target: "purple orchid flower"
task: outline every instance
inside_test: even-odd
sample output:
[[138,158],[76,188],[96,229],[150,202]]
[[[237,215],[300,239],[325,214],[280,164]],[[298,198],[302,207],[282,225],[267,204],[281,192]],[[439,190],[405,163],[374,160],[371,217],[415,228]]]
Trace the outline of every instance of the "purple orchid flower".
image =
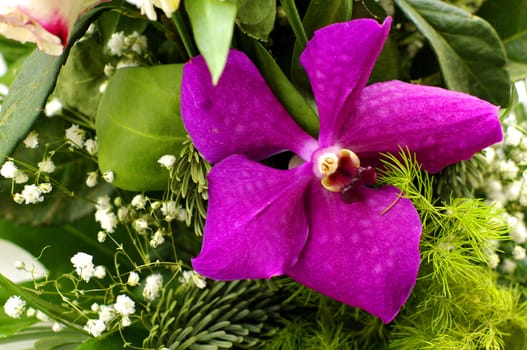
[[[498,107],[466,94],[396,81],[377,83],[364,87],[390,30],[391,19],[387,18],[381,26],[375,20],[363,19],[330,25],[317,31],[300,58],[311,82],[320,118],[320,131],[318,142],[299,127],[277,100],[252,62],[242,52],[231,50],[224,73],[216,86],[212,85],[210,75],[203,57],[196,57],[185,65],[182,85],[181,110],[185,126],[194,143],[206,160],[215,164],[209,175],[209,201],[202,251],[191,263],[196,271],[210,278],[224,280],[267,278],[284,274],[312,289],[344,303],[364,309],[388,323],[395,317],[409,296],[415,283],[420,263],[419,244],[422,226],[412,202],[393,186],[371,187],[375,180],[375,169],[381,152],[398,152],[401,147],[409,147],[425,170],[436,172],[448,165],[468,158],[485,147],[501,140],[502,134],[497,115]],[[285,150],[293,151],[303,161],[288,170],[275,169],[256,162]]]

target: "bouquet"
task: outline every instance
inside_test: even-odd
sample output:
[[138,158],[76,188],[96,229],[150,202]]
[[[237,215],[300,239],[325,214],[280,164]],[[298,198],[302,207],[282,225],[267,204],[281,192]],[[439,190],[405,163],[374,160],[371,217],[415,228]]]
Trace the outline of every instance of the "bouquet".
[[527,67],[527,3],[522,0],[333,0],[329,1],[251,0],[6,0],[0,6],[0,51],[4,68],[0,92],[0,237],[30,252],[32,259],[11,262],[27,279],[15,282],[0,273],[1,344],[31,339],[34,349],[217,349],[238,348],[289,349],[527,349],[527,227],[527,114],[525,106]]

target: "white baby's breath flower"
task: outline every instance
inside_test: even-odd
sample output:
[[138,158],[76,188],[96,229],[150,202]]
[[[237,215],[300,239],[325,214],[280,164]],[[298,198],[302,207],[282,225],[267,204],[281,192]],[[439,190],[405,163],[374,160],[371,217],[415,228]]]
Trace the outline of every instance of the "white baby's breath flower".
[[145,218],[137,218],[137,219],[133,221],[132,225],[133,227],[136,231],[141,233],[145,231],[149,227],[148,222]]
[[152,237],[149,243],[152,248],[156,248],[164,243],[165,243],[165,239],[161,230],[157,230]]
[[90,255],[83,252],[77,252],[70,260],[77,273],[85,282],[89,282],[89,280],[93,277],[95,273],[95,269],[94,265],[92,261],[94,257]]
[[61,102],[58,98],[54,97],[47,103],[44,110],[44,114],[48,117],[51,117],[60,114],[62,111],[63,106]]
[[88,139],[84,142],[84,147],[88,154],[92,155],[96,155],[98,151],[98,143],[96,139],[90,139],[92,138]]
[[86,186],[91,188],[97,185],[98,179],[98,173],[95,171],[91,171],[93,172],[88,172],[87,175],[88,175],[86,179]]
[[52,184],[47,182],[43,183],[40,183],[38,186],[42,193],[46,194],[51,192],[53,188]]
[[100,279],[104,279],[106,276],[106,269],[104,266],[100,265],[99,265],[95,267],[94,276],[96,278]]
[[52,328],[52,331],[56,333],[61,332],[63,329],[64,331],[65,326],[63,324],[56,322],[54,322],[51,328]]
[[102,305],[101,307],[100,305],[98,312],[99,316],[99,320],[103,321],[106,324],[110,322],[115,316],[116,314],[116,310],[115,310],[113,305]]
[[146,279],[145,285],[142,293],[143,297],[147,300],[152,301],[159,297],[160,294],[163,286],[163,278],[161,274],[153,274],[149,276]]
[[43,201],[45,199],[42,195],[42,191],[37,185],[33,184],[31,185],[24,185],[24,188],[21,193],[20,193],[23,199],[25,204],[35,204]]
[[105,242],[107,237],[107,233],[104,231],[99,231],[97,235],[97,239],[99,243],[103,243]]
[[15,203],[20,204],[24,203],[24,198],[20,193],[17,193],[13,194],[13,199]]
[[138,285],[140,281],[140,277],[138,273],[133,271],[131,272],[130,273],[127,281],[127,285],[133,287]]
[[194,271],[183,271],[181,282],[185,284],[193,283],[196,287],[202,289],[206,287],[206,282],[205,278]]
[[115,311],[122,316],[127,316],[131,315],[135,313],[135,303],[129,296],[122,294],[117,296],[114,306]]
[[32,130],[26,137],[23,141],[24,144],[26,148],[32,149],[36,149],[38,146],[39,142],[38,137],[38,133],[34,130]]
[[78,125],[74,124],[71,127],[65,130],[65,137],[68,144],[74,147],[79,149],[83,147],[84,139],[86,134],[86,130],[81,129]]
[[506,133],[504,138],[504,142],[509,145],[515,147],[519,146],[521,142],[523,137],[523,133],[513,126],[509,126],[506,130]]
[[142,194],[137,194],[132,198],[131,205],[135,208],[139,210],[140,209],[144,209],[149,199],[148,197]]
[[20,184],[26,183],[29,179],[28,175],[23,171],[19,170],[16,173],[14,178],[15,182],[15,183]]
[[522,246],[518,246],[518,245],[513,248],[513,255],[514,259],[518,260],[522,260],[525,259],[526,255],[526,250]]
[[174,155],[166,154],[168,155],[164,155],[158,159],[158,163],[163,167],[167,169],[172,169],[176,161],[176,157]]
[[49,316],[40,310],[37,310],[35,316],[39,321],[46,322],[48,322],[52,319]]
[[163,202],[161,207],[161,211],[164,216],[164,219],[169,222],[175,219],[179,221],[185,221],[186,217],[186,210],[177,204],[177,202],[173,201],[166,201],[164,202]]
[[132,51],[139,55],[143,55],[146,51],[148,46],[146,36],[140,34],[136,31],[133,32],[133,33],[129,35],[124,38],[125,45]]
[[120,30],[120,32],[113,33],[108,41],[107,45],[112,55],[117,56],[121,56],[126,47],[124,42],[125,36],[124,32]]
[[495,269],[498,265],[500,261],[500,260],[499,256],[495,253],[490,253],[488,257],[488,262],[489,266],[491,269]]
[[97,303],[93,303],[90,308],[92,310],[90,311],[97,312],[100,310],[100,305]]
[[15,178],[16,175],[18,171],[18,169],[14,162],[9,160],[4,163],[0,169],[0,175],[1,175],[5,178],[11,179]]
[[131,325],[132,324],[131,320],[129,316],[123,316],[121,320],[121,323],[122,327],[127,327]]
[[47,158],[49,159],[45,159],[39,162],[38,163],[37,165],[40,171],[46,173],[50,173],[54,172],[56,168],[54,163],[51,159]]
[[101,320],[89,319],[84,327],[84,328],[89,334],[95,337],[99,337],[106,329],[106,324]]
[[34,308],[30,307],[28,307],[26,312],[26,316],[29,317],[35,317],[36,313],[36,310]]
[[507,273],[511,273],[511,274],[516,270],[517,266],[516,262],[508,258],[505,258],[501,266],[503,272]]
[[105,181],[109,183],[113,183],[115,176],[113,172],[114,171],[108,170],[104,172],[102,176]]
[[17,319],[21,317],[25,310],[26,304],[26,302],[19,296],[16,295],[14,296],[9,297],[4,305],[4,311],[6,315],[12,318],[16,318]]

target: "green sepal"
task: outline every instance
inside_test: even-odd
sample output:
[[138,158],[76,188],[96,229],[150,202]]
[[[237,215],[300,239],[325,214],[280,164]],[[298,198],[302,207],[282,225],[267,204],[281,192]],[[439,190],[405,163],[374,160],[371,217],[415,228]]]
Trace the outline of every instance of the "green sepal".
[[416,26],[423,35],[428,39],[438,58],[445,82],[449,89],[469,93],[484,99],[492,103],[504,106],[508,104],[510,95],[511,83],[505,68],[506,60],[504,49],[498,36],[490,24],[480,18],[451,5],[435,0],[395,0],[395,3]]
[[222,73],[227,60],[228,52],[231,44],[237,9],[237,5],[235,0],[193,0],[184,2],[191,24],[195,40],[199,50],[203,56],[211,73],[213,84],[216,85]]
[[161,167],[157,160],[165,154],[179,155],[186,133],[180,115],[180,88],[183,64],[174,64],[149,67],[131,67],[118,70],[110,80],[100,103],[96,119],[96,128],[99,145],[99,167],[102,172],[111,171],[115,174],[114,186],[127,190],[136,191],[162,190],[168,187],[168,170]]

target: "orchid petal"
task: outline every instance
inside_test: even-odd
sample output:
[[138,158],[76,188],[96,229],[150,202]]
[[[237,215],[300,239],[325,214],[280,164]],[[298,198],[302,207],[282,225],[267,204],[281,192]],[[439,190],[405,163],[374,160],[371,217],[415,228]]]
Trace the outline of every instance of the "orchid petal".
[[299,282],[319,292],[344,303],[361,308],[380,318],[386,323],[392,320],[406,301],[415,283],[420,262],[419,247],[421,225],[419,217],[410,200],[400,197],[400,190],[388,186],[377,189],[362,188],[362,200],[346,205],[336,193],[327,192],[317,183],[310,190],[310,196],[307,210],[310,228],[309,237],[297,263],[286,271],[287,275]]
[[231,50],[223,73],[217,85],[213,86],[208,68],[202,56],[193,59],[184,66],[181,99],[181,112],[186,129],[197,148],[209,162],[215,163],[233,154],[243,154],[254,160],[260,160],[284,150],[291,150],[309,162],[311,153],[317,146],[316,141],[299,127],[288,114],[274,95],[257,69],[245,54],[235,50]]
[[46,1],[36,0],[3,0],[0,6],[0,34],[12,39],[24,42],[35,42],[40,50],[48,54],[55,55],[60,55],[68,41],[69,35],[77,18],[85,11],[98,3],[109,0],[72,0],[68,1],[58,0],[50,0]]
[[320,127],[319,142],[321,147],[326,147],[334,144],[336,133],[348,117],[346,112],[354,102],[367,82],[376,60],[382,48],[390,29],[391,18],[387,17],[382,26],[372,19],[360,19],[349,22],[333,24],[316,31],[314,36],[308,43],[300,59],[308,74],[314,94],[320,117]]
[[283,274],[285,269],[295,263],[307,238],[308,230],[303,201],[304,193],[312,177],[311,164],[307,163],[291,170],[277,170],[252,161],[241,155],[236,155],[227,158],[213,167],[209,175],[209,203],[202,250],[198,257],[192,260],[193,268],[206,277],[223,280],[267,278]]
[[378,152],[399,152],[401,147],[407,147],[416,154],[418,160],[426,171],[436,172],[448,165],[471,158],[473,154],[490,145],[500,141],[503,137],[498,117],[498,107],[472,96],[439,88],[405,83],[398,81],[391,81],[371,85],[365,88],[358,101],[355,114],[342,129],[339,140],[342,145],[351,149],[363,160],[369,157],[378,157]]

